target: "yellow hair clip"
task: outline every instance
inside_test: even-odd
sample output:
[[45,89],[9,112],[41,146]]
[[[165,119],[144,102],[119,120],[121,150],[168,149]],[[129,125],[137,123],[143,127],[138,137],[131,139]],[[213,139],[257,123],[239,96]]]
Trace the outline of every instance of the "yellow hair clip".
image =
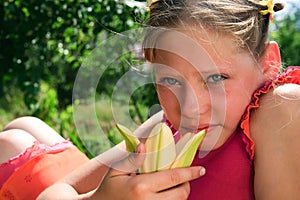
[[273,0],[263,0],[259,1],[259,4],[263,6],[267,6],[269,8],[266,10],[262,10],[259,12],[263,15],[272,14],[274,13],[274,4]]

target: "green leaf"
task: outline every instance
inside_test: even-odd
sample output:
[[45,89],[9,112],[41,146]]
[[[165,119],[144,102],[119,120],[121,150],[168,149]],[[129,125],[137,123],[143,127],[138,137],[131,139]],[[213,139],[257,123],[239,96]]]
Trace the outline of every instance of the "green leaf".
[[177,157],[171,168],[185,167],[189,167],[191,164],[193,160],[199,146],[201,142],[204,138],[206,132],[204,129],[196,134],[192,135],[192,136],[188,142],[184,145]]
[[133,134],[129,129],[122,125],[118,124],[117,123],[117,128],[124,138],[126,145],[126,150],[129,152],[134,152],[137,146],[140,142]]

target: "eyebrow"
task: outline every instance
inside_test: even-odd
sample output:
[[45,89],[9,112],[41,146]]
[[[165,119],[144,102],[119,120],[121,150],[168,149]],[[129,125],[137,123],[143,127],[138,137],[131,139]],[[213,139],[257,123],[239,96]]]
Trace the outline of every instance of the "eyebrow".
[[[199,73],[205,75],[209,74],[222,73],[232,73],[233,70],[228,66],[224,66],[212,65],[208,67],[205,67],[207,68],[202,70],[197,67],[191,66]],[[152,65],[156,68],[154,69],[160,72],[170,73],[171,72],[175,73],[179,73],[179,72],[170,66],[168,65],[157,63],[152,63]]]

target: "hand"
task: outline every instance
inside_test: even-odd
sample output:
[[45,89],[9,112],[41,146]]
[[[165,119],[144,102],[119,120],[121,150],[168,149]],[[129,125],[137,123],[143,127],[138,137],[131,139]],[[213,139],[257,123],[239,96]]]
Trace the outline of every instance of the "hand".
[[142,200],[149,199],[163,199],[165,200],[170,199],[174,200],[179,199],[187,199],[190,192],[190,189],[188,181],[198,178],[205,173],[205,169],[201,167],[180,168],[145,174],[138,174],[133,173],[143,164],[145,149],[142,143],[137,148],[137,153],[133,153],[123,160],[113,165],[112,167],[106,175],[98,189],[94,192],[93,198],[98,199],[144,199]]

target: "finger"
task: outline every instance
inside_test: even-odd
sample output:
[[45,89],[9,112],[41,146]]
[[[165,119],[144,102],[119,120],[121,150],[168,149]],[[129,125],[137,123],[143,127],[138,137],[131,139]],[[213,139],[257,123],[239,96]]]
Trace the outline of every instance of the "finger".
[[190,193],[190,186],[188,182],[186,182],[180,185],[167,190],[165,190],[157,194],[158,199],[171,200],[177,200],[187,199]]
[[200,177],[204,175],[205,173],[205,168],[198,166],[193,166],[195,167],[184,168],[180,168],[162,171],[150,174],[145,174],[145,176],[149,176],[147,178],[149,184],[150,184],[154,191],[160,191],[168,189],[174,187],[178,185],[192,180]]
[[144,161],[145,157],[145,147],[143,143],[140,143],[137,147],[135,152],[133,153],[132,153],[124,159],[113,164],[108,174],[109,177],[115,176],[127,174],[130,174],[134,172],[139,168],[140,168]]

